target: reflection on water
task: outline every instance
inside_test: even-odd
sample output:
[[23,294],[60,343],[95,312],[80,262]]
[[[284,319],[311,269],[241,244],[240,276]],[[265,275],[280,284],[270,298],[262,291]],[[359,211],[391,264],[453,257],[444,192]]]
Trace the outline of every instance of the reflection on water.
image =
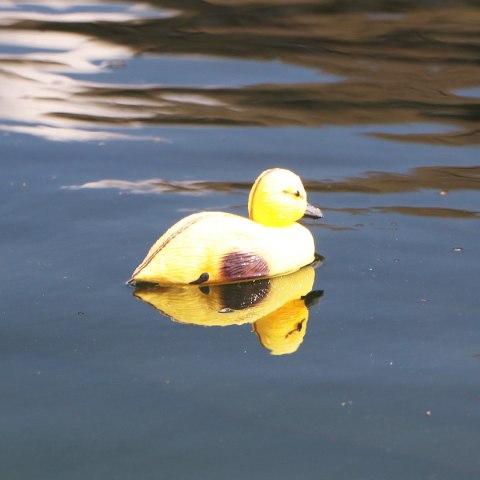
[[[434,166],[413,168],[408,174],[402,174],[382,172],[375,172],[359,177],[348,178],[343,180],[313,181],[306,179],[303,182],[308,191],[317,191],[323,194],[330,193],[361,193],[376,194],[405,193],[414,192],[425,189],[432,189],[444,192],[459,190],[480,190],[480,167],[464,167]],[[189,193],[204,193],[210,191],[233,192],[251,189],[251,183],[247,182],[184,181],[172,181],[161,179],[155,179],[136,181],[106,179],[78,185],[67,186],[64,188],[75,189],[98,189],[111,188],[132,193],[164,193],[168,192]]]
[[[436,190],[442,197],[456,190],[480,190],[480,167],[462,167],[434,166],[432,167],[418,167],[405,174],[381,172],[374,172],[362,176],[333,181],[310,181],[306,178],[303,182],[308,192],[319,192],[323,194],[341,193],[374,194],[410,193],[422,190]],[[182,181],[170,181],[162,179],[154,179],[139,181],[130,181],[110,179],[106,179],[93,182],[65,187],[71,189],[117,189],[123,192],[138,193],[154,193],[158,194],[174,192],[183,194],[198,195],[213,191],[232,193],[251,189],[251,184],[247,182]],[[334,208],[322,207],[326,210],[347,211],[353,213],[366,213],[370,211],[389,212],[395,212],[407,215],[444,217],[449,218],[472,218],[480,216],[480,211],[473,211],[433,206],[424,207],[389,206],[391,207],[347,208]]]
[[[98,126],[83,122],[81,117],[88,112],[104,119],[102,125],[115,124],[118,118],[131,116],[122,112],[121,102],[111,106],[87,102],[76,97],[90,84],[72,77],[76,74],[98,74],[115,65],[121,65],[120,61],[133,55],[131,48],[70,30],[59,31],[54,27],[70,22],[81,25],[92,22],[117,23],[124,24],[146,18],[152,18],[152,10],[133,7],[116,11],[113,4],[110,11],[98,11],[94,7],[104,2],[89,2],[92,12],[70,10],[83,6],[85,2],[39,2],[45,11],[24,11],[11,8],[0,9],[1,16],[0,25],[3,29],[0,33],[0,120],[9,123],[0,125],[1,130],[35,135],[54,141],[73,141],[120,139],[150,139],[144,136],[137,138],[126,133],[117,133],[99,130]],[[166,17],[174,13],[156,9],[156,17]],[[41,28],[42,23],[51,23],[51,28]],[[68,120],[65,115],[73,117]]]
[[[156,0],[146,4],[129,3],[101,6],[103,2],[35,2],[42,9],[27,12],[16,2],[2,9],[1,57],[0,80],[2,87],[0,110],[5,124],[0,128],[35,134],[51,139],[98,139],[100,129],[148,124],[254,125],[263,126],[295,125],[422,124],[429,122],[445,125],[440,133],[375,133],[388,139],[462,145],[475,144],[480,141],[478,126],[480,98],[460,93],[478,89],[478,29],[480,9],[470,2],[437,2],[436,7],[424,8],[429,2],[404,3],[404,7],[385,2],[356,4],[333,2],[253,1],[179,2]],[[284,67],[286,80],[259,80],[253,85],[231,85],[221,76],[222,58],[225,62],[244,61],[278,62]],[[217,80],[206,84],[200,73],[195,84],[168,86],[168,71],[180,67],[185,58],[199,59],[198,72],[202,70]],[[135,56],[136,85],[83,79],[79,74],[101,74],[127,65]],[[302,78],[301,70],[317,72],[318,77],[307,74],[302,83],[287,82],[289,65]],[[170,68],[155,68],[153,77],[151,63],[167,56],[173,63]],[[201,63],[201,58],[218,57],[218,64]],[[44,126],[65,130],[56,136]],[[87,132],[93,129],[98,131],[91,138]],[[77,129],[87,130],[76,136]]]
[[310,265],[292,274],[280,277],[233,284],[210,286],[185,286],[165,287],[142,285],[136,287],[134,295],[152,306],[164,315],[177,322],[203,326],[225,326],[251,324],[262,345],[274,355],[281,355],[295,352],[303,341],[306,331],[309,314],[308,308],[323,295],[323,291],[312,291],[316,271]]

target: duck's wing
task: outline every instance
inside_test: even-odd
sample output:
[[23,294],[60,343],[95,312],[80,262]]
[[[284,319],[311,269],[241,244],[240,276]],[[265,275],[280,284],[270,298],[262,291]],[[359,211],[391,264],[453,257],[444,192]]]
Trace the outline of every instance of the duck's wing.
[[144,259],[133,273],[131,282],[135,283],[144,282],[168,285],[173,284],[203,284],[224,283],[269,276],[268,261],[261,255],[258,238],[261,227],[250,220],[239,216],[221,212],[202,212],[184,218],[164,233],[152,246]]

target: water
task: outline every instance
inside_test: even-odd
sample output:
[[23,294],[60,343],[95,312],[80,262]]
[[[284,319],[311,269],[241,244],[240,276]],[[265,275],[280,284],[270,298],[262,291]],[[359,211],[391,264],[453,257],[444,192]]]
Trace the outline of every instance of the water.
[[[0,303],[2,395],[0,473],[7,479],[148,479],[243,478],[470,479],[478,477],[480,335],[477,327],[480,305],[475,290],[479,272],[479,142],[478,7],[475,2],[370,2],[367,7],[347,2],[187,2],[111,3],[82,0],[77,2],[5,2],[0,15],[1,268],[6,276]],[[319,293],[291,353],[273,355],[254,314],[238,325],[205,327],[176,321],[140,299],[125,282],[154,239],[183,215],[205,209],[245,214],[249,186],[259,172],[273,166],[292,168],[304,178],[311,202],[323,206],[325,221],[309,224],[324,261],[304,283]],[[262,287],[244,294],[252,300],[266,294]]]

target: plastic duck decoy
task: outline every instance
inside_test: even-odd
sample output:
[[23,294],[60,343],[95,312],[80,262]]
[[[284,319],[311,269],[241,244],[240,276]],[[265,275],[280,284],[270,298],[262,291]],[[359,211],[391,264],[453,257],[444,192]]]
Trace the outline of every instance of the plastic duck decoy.
[[260,278],[272,277],[293,272],[315,261],[315,249],[313,237],[309,230],[296,221],[303,217],[323,218],[322,211],[317,207],[308,204],[305,189],[299,176],[288,170],[276,168],[265,171],[257,178],[250,191],[248,205],[249,218],[222,212],[201,212],[187,216],[168,229],[151,247],[145,258],[135,270],[129,283],[136,284],[144,282],[162,285],[203,285],[229,283]]

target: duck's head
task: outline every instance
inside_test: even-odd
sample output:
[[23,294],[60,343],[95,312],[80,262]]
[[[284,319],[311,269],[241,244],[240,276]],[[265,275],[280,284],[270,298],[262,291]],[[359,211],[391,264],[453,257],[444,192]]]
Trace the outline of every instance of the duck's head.
[[312,206],[307,203],[307,196],[300,177],[287,169],[274,168],[263,172],[256,180],[250,192],[248,207],[250,219],[258,223],[268,226],[287,226],[292,224],[304,216],[308,216],[312,218],[321,218],[323,215],[319,208]]

